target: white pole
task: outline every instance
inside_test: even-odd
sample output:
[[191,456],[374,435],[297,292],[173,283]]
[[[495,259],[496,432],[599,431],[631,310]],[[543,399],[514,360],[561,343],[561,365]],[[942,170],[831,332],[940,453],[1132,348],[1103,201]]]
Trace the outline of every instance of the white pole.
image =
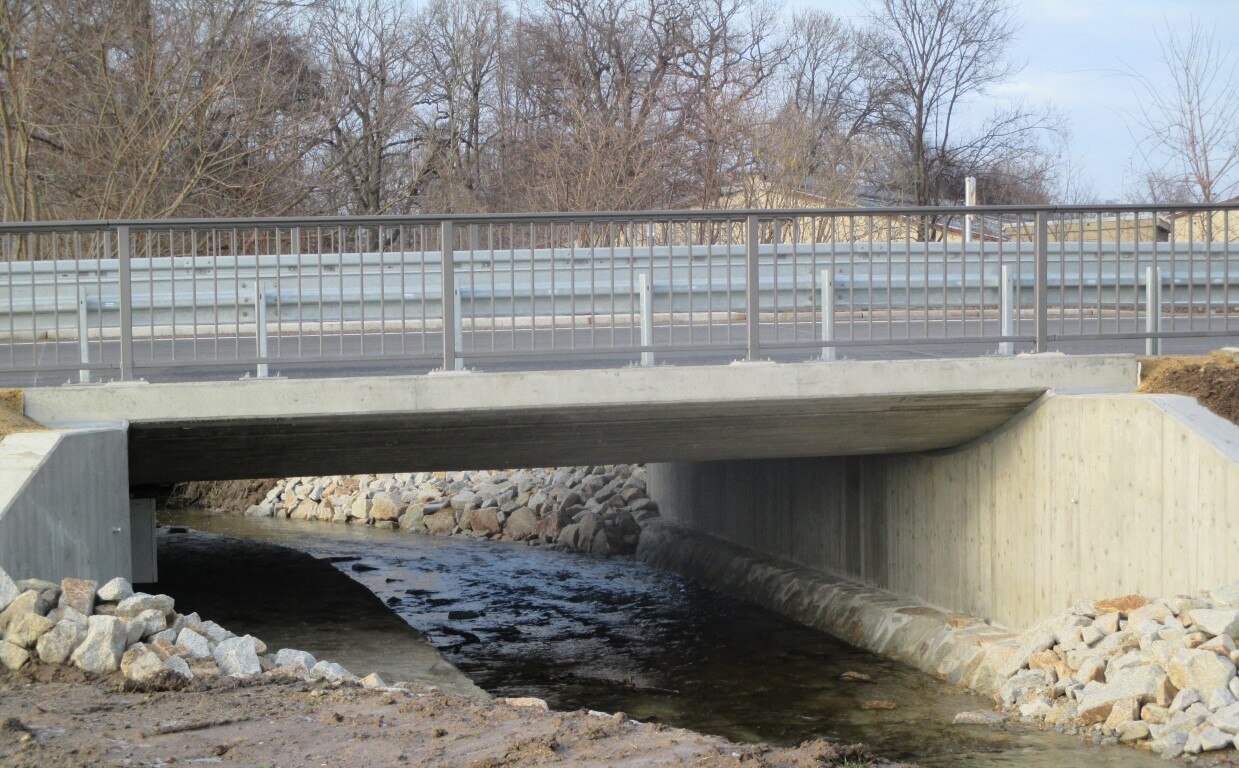
[[[464,362],[461,356],[463,344],[463,321],[461,311],[462,304],[460,291],[457,289],[453,291],[453,304],[454,308],[453,325],[453,332],[455,353],[455,359],[454,370],[464,370]],[[554,323],[554,317],[552,317],[552,323]]]
[[[653,344],[653,311],[651,289],[649,277],[646,273],[640,273],[638,286],[641,318],[640,336],[641,346],[650,348]],[[641,366],[650,366],[654,365],[654,354],[652,350],[641,352]]]
[[[1010,267],[1004,264],[1001,268],[1000,287],[1001,292],[1000,299],[1000,334],[1005,337],[1013,335],[1014,331],[1014,315],[1016,302],[1014,298],[1015,289]],[[1014,342],[1004,341],[999,343],[999,355],[1014,355]]]
[[[965,178],[965,206],[972,207],[976,205],[976,178],[971,176]],[[964,216],[964,240],[967,244],[972,241],[973,215],[969,214]]]
[[[1146,269],[1146,332],[1150,334],[1161,332],[1161,271],[1159,267],[1149,265]],[[1146,338],[1146,354],[1152,356],[1161,354],[1161,339],[1151,336]]]
[[[89,351],[88,318],[88,308],[84,290],[79,290],[78,303],[78,333],[80,362],[84,365],[89,365],[90,360]],[[79,383],[91,383],[91,373],[88,367],[79,370]]]
[[[257,354],[259,358],[265,358],[268,353],[267,322],[267,313],[265,297],[261,283],[255,280],[255,297],[254,301],[255,311]],[[269,374],[269,364],[262,362],[257,364],[256,372],[257,378],[266,378]]]
[[[823,269],[820,274],[820,303],[822,315],[821,322],[821,341],[826,342],[833,342],[835,338],[834,297],[834,290],[832,269]],[[822,361],[834,361],[837,357],[837,348],[832,345],[823,347],[821,357]]]

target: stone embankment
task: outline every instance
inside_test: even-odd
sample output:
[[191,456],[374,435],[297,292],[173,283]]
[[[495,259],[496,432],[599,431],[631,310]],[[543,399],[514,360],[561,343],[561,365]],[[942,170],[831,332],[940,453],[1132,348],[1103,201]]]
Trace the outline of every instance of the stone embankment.
[[1151,599],[1136,594],[1104,600],[1078,602],[1070,611],[1041,622],[1016,637],[990,646],[984,660],[996,673],[996,694],[1001,710],[1011,715],[1085,733],[1098,741],[1115,740],[1153,750],[1167,757],[1235,749],[1239,732],[1239,649],[1239,582],[1202,595]]
[[452,535],[540,544],[602,555],[633,553],[645,526],[658,516],[657,504],[647,497],[644,466],[617,465],[573,468],[420,473],[290,478],[276,481],[263,500],[244,511],[246,515],[369,525],[433,535]]
[[173,597],[135,592],[127,581],[118,577],[101,586],[94,581],[66,577],[60,584],[34,579],[15,582],[0,568],[0,665],[15,672],[33,664],[69,666],[98,677],[118,673],[131,684],[155,689],[180,687],[199,677],[225,676],[241,678],[276,672],[307,681],[355,681],[370,689],[388,687],[376,674],[360,680],[337,663],[316,660],[310,653],[288,648],[271,653],[262,641],[249,635],[239,636],[194,613],[183,615],[176,612]]

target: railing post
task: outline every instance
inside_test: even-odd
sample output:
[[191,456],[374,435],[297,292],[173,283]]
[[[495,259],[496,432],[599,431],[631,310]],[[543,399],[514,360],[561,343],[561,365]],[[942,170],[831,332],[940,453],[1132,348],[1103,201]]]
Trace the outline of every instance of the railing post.
[[1034,352],[1041,353],[1047,351],[1048,321],[1047,272],[1048,266],[1048,215],[1046,211],[1037,211],[1036,218],[1035,270],[1034,276],[1035,336]]
[[[1148,266],[1146,270],[1146,333],[1151,334],[1161,333],[1161,326],[1162,305],[1161,298],[1161,269],[1156,266]],[[1146,338],[1146,355],[1161,355],[1161,338],[1151,335]]]
[[[78,293],[78,312],[77,317],[78,325],[79,355],[80,361],[84,366],[88,366],[90,361],[89,348],[89,337],[87,300],[84,288],[79,286]],[[85,367],[79,370],[79,383],[91,383],[91,370]]]
[[[1010,266],[1005,264],[1001,267],[1000,284],[1000,301],[999,305],[1000,323],[1000,336],[1007,337],[1014,335],[1014,306],[1018,303],[1014,298],[1014,286]],[[1001,341],[998,350],[1000,355],[1014,355],[1014,343],[1010,341]]]
[[[132,293],[131,255],[131,245],[130,230],[128,226],[119,226],[116,231],[118,240],[119,318],[121,380],[134,380]],[[106,248],[110,250],[111,240],[111,233],[105,237]]]
[[[833,275],[831,269],[822,269],[820,275],[820,304],[822,316],[821,321],[821,341],[826,342],[833,342],[835,338],[834,295]],[[832,345],[822,347],[821,357],[822,361],[834,361],[837,357],[837,348]]]
[[756,216],[747,216],[746,221],[746,317],[747,339],[747,359],[751,361],[758,359],[760,354],[759,327],[759,223]]
[[441,303],[443,350],[443,371],[457,370],[456,356],[457,350],[457,311],[456,307],[457,295],[454,285],[454,226],[452,221],[442,221],[441,227]]
[[454,357],[454,370],[464,370],[464,361],[460,354],[463,347],[463,333],[462,308],[461,294],[459,289],[453,289],[453,344],[455,352]]
[[[639,303],[641,319],[640,332],[641,347],[653,347],[653,310],[650,277],[645,273],[639,273],[638,280]],[[641,366],[652,366],[654,362],[654,354],[652,350],[641,352]]]
[[[256,346],[257,356],[261,359],[266,358],[268,351],[267,322],[267,312],[265,295],[261,284],[256,278],[255,283],[255,295],[254,299],[256,332]],[[265,362],[259,362],[256,367],[256,377],[266,379],[269,375],[269,364]]]

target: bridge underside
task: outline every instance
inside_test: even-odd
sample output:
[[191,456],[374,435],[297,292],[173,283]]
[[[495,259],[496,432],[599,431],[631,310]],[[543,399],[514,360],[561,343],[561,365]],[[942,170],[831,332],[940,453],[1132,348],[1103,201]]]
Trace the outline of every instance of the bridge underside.
[[1136,360],[1129,356],[1040,356],[919,361],[774,364],[505,373],[443,373],[420,376],[154,384],[136,383],[32,389],[26,392],[26,414],[50,426],[120,421],[128,424],[130,485],[160,484],[179,481],[328,474],[631,462],[693,461],[914,452],[954,446],[994,430],[1047,391],[1126,391],[1136,384]]

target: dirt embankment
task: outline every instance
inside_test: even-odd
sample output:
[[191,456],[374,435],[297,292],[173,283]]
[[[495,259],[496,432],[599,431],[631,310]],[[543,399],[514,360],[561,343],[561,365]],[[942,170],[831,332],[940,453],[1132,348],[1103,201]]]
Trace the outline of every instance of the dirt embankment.
[[167,500],[168,506],[176,508],[196,507],[210,511],[240,512],[263,501],[268,491],[276,485],[278,481],[274,479],[251,479],[249,480],[217,481],[195,481],[177,484]]
[[45,430],[43,426],[23,415],[23,407],[22,391],[18,389],[0,389],[0,438],[13,433]]
[[1239,354],[1219,351],[1205,355],[1150,357],[1141,359],[1141,380],[1138,391],[1149,393],[1180,394],[1193,397],[1210,410],[1239,425]]
[[188,690],[148,693],[124,691],[113,678],[92,682],[47,682],[30,686],[28,677],[0,671],[0,765],[29,768],[63,765],[161,765],[206,762],[228,766],[450,766],[464,768],[497,768],[501,766],[753,766],[758,767],[893,766],[869,757],[862,748],[813,741],[791,749],[739,743],[660,725],[637,723],[619,714],[549,712],[535,706],[460,698],[427,687],[391,692],[365,690],[351,685],[335,687],[263,675],[243,683],[229,678],[194,682]]

